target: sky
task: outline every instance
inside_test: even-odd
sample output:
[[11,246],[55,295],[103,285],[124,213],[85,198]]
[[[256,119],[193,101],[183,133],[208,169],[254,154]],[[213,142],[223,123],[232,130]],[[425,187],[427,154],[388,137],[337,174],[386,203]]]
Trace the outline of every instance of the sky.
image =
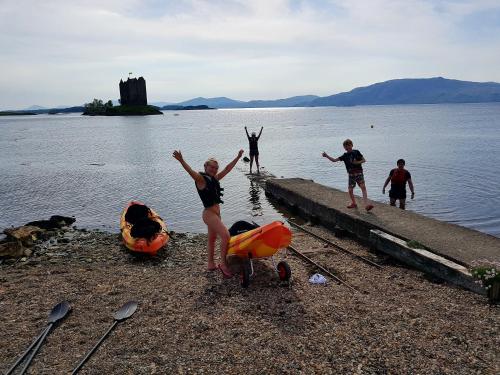
[[147,81],[148,101],[178,102],[200,96],[207,97],[226,96],[238,100],[273,99],[310,94],[326,96],[390,79],[442,77],[472,81],[500,81],[500,0],[214,0],[210,1],[192,0],[81,0],[0,0],[0,109],[22,109],[36,104],[47,107],[80,105],[96,98],[106,100],[119,98],[118,82],[123,78],[143,76]]

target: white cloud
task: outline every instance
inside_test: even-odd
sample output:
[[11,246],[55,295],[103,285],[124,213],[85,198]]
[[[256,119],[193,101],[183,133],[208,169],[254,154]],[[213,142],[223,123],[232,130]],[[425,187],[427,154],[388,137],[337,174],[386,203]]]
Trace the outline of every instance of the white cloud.
[[[494,23],[480,26],[482,14],[500,15],[500,6],[494,1],[416,1],[373,0],[369,1],[326,0],[186,1],[133,0],[113,1],[7,1],[0,8],[0,68],[4,73],[0,78],[0,108],[20,107],[36,104],[51,106],[63,103],[78,104],[96,97],[105,99],[118,97],[117,82],[131,71],[147,78],[149,99],[175,101],[197,96],[230,96],[238,99],[273,98],[304,94],[326,95],[383,80],[404,77],[443,76],[468,80],[500,80],[499,26]],[[479,26],[492,28],[491,33],[474,33]]]

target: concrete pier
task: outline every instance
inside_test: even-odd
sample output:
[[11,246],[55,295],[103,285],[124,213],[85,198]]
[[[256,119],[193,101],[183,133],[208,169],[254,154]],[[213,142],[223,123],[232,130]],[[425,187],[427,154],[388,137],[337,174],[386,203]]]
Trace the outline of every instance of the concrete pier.
[[311,181],[298,178],[291,179],[271,179],[266,182],[266,194],[280,202],[298,210],[303,214],[316,219],[327,227],[337,226],[345,229],[352,233],[362,241],[370,242],[370,230],[378,230],[407,241],[412,240],[424,245],[427,250],[467,267],[479,260],[486,260],[500,263],[500,239],[496,237],[456,225],[440,221],[384,204],[372,202],[375,206],[372,211],[366,212],[362,203],[362,199],[358,197],[358,209],[346,209],[349,198],[347,193]]

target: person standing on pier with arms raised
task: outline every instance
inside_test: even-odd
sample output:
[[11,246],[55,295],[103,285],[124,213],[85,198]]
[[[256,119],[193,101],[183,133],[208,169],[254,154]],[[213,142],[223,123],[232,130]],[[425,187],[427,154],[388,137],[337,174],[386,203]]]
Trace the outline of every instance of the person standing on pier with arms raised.
[[245,125],[245,130],[249,144],[250,166],[250,175],[252,172],[252,167],[254,158],[255,160],[258,174],[260,173],[259,164],[259,158],[258,141],[262,133],[263,129],[263,127],[262,126],[258,136],[257,137],[255,132],[251,132],[251,137],[248,133],[247,127]]
[[365,184],[362,165],[366,161],[363,156],[359,151],[353,149],[353,143],[350,139],[346,139],[343,143],[343,146],[346,151],[345,153],[337,158],[331,158],[325,151],[321,155],[333,162],[342,161],[344,162],[348,173],[348,189],[351,200],[351,204],[348,205],[347,208],[357,208],[357,206],[353,191],[357,183],[362,191],[364,204],[366,211],[370,211],[374,206],[368,202],[367,191]]
[[[194,180],[196,188],[204,206],[204,210],[202,214],[202,218],[208,229],[208,270],[213,271],[218,268],[222,273],[224,278],[230,278],[233,276],[226,262],[226,258],[230,236],[229,232],[221,220],[220,206],[223,202],[221,198],[223,194],[219,181],[223,179],[234,167],[243,154],[243,150],[240,150],[235,158],[220,172],[218,172],[219,165],[216,159],[210,157],[204,164],[204,172],[197,172],[192,169],[183,158],[180,151],[173,151],[173,157],[180,162],[182,166]],[[214,254],[215,242],[218,235],[220,239],[220,263],[216,268],[214,258]]]

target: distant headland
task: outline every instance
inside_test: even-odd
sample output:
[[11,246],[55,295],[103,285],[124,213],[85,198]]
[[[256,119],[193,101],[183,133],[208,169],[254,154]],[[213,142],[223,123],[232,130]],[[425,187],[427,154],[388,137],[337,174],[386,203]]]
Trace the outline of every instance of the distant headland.
[[[144,78],[129,79],[125,82],[120,81],[120,106],[114,106],[105,113],[88,113],[88,108],[79,107],[44,109],[28,109],[16,111],[0,111],[0,115],[27,115],[47,113],[53,114],[60,113],[84,112],[88,115],[130,115],[161,114],[160,110],[195,110],[223,108],[261,108],[284,107],[356,106],[371,105],[429,104],[464,103],[477,103],[500,102],[500,83],[492,82],[476,82],[447,79],[442,77],[407,79],[396,79],[356,88],[348,92],[344,92],[323,97],[315,95],[305,95],[273,100],[260,100],[242,101],[224,97],[205,98],[200,97],[177,103],[161,103],[156,106],[148,105]],[[123,109],[126,105],[133,106],[136,100],[141,103],[135,110]]]
[[191,105],[187,106],[177,105],[166,105],[160,108],[163,110],[175,110],[173,111],[182,110],[205,110],[216,109],[205,105]]
[[34,115],[38,114],[31,111],[22,110],[24,111],[0,111],[0,116],[17,116],[30,115]]

